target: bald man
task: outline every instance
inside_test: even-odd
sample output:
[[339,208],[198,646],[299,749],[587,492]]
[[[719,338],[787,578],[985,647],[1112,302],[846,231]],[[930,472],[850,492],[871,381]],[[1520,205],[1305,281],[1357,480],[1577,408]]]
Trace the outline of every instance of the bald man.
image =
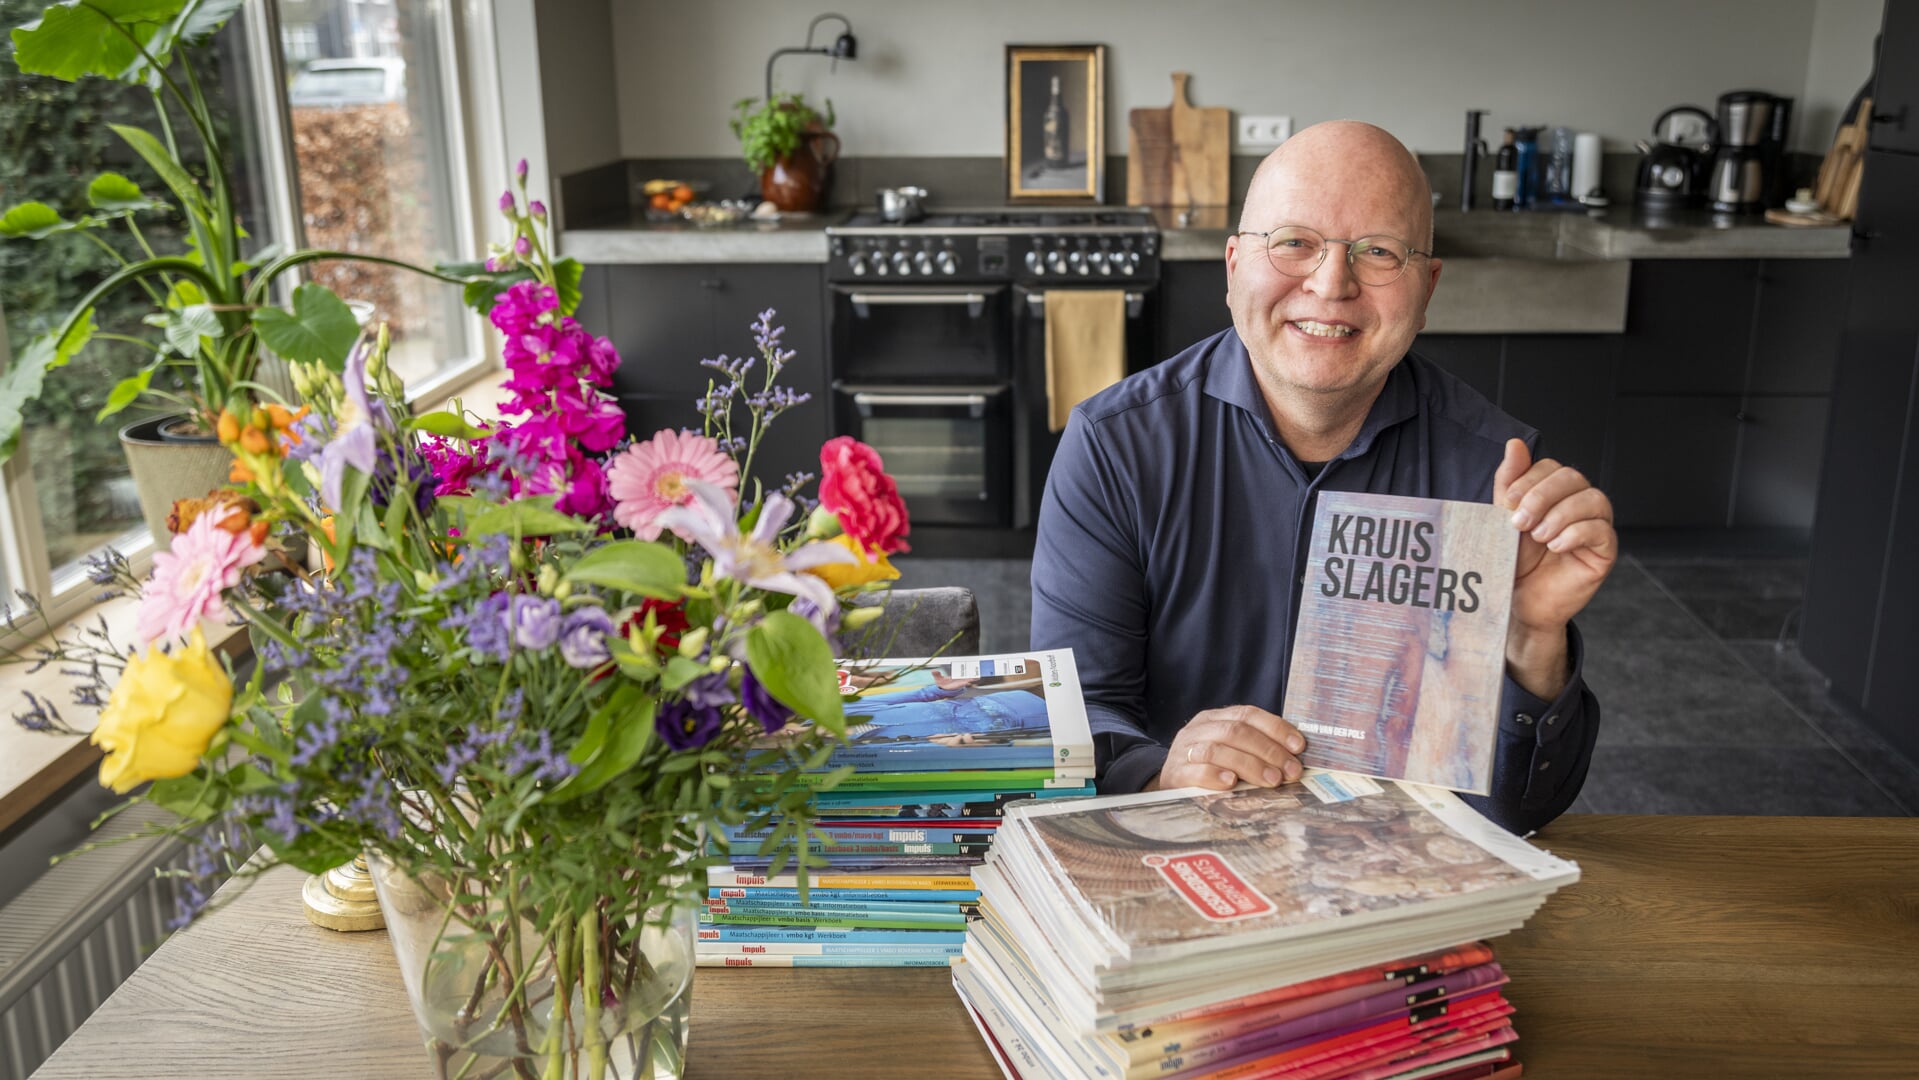
[[1581,788],[1599,723],[1599,704],[1582,682],[1580,639],[1570,620],[1590,600],[1617,558],[1610,502],[1574,469],[1534,456],[1537,435],[1411,349],[1442,271],[1432,252],[1431,190],[1416,160],[1394,137],[1371,125],[1340,120],[1304,129],[1262,162],[1249,186],[1239,227],[1224,251],[1233,327],[1089,399],[1075,409],[1047,480],[1032,575],[1034,643],[1075,649],[1095,737],[1101,792],[1282,783],[1299,776],[1304,736],[1280,715],[1316,493],[1337,490],[1491,502],[1511,510],[1520,538],[1492,796],[1466,800],[1513,832],[1532,832],[1568,808]]

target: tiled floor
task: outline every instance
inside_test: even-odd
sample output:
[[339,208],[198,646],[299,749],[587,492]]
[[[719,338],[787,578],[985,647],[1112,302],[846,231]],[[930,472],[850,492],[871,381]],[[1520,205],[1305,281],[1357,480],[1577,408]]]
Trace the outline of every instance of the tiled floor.
[[[1627,554],[1578,622],[1587,644],[1586,678],[1601,702],[1603,721],[1592,770],[1573,811],[1614,813],[1846,815],[1907,815],[1919,813],[1919,768],[1898,754],[1864,722],[1826,697],[1823,677],[1800,656],[1796,643],[1805,560],[1773,557],[1714,558]],[[974,589],[981,606],[984,652],[1018,651],[1028,647],[1030,563],[1024,560],[917,559],[898,558],[905,586],[964,585]]]

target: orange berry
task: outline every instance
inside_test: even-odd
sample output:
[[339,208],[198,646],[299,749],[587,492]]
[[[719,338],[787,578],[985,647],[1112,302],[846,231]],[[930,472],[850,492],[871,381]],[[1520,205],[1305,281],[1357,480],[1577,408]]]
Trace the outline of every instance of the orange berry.
[[219,439],[222,443],[231,443],[239,439],[240,425],[238,419],[233,416],[231,412],[223,409],[218,418],[216,431]]

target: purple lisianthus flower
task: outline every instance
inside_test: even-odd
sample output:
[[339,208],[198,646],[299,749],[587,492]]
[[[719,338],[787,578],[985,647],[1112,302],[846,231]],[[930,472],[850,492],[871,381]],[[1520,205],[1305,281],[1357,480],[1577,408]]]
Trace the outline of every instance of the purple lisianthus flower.
[[518,160],[515,169],[515,174],[518,181],[524,182],[528,174],[529,168],[527,159],[523,158]]
[[513,598],[508,617],[508,623],[513,632],[515,641],[523,648],[536,651],[551,647],[559,639],[562,624],[560,604],[556,600],[539,596],[521,595]]
[[367,475],[374,473],[378,449],[375,427],[375,412],[366,392],[365,383],[368,349],[362,345],[348,359],[342,380],[344,391],[337,414],[337,432],[319,452],[322,477],[321,490],[323,500],[331,510],[343,510],[341,503],[345,469],[350,466]]
[[691,750],[704,746],[718,734],[722,725],[722,713],[717,705],[697,706],[690,701],[674,700],[662,704],[655,718],[656,729],[664,742],[674,750]]
[[501,194],[498,205],[501,212],[510,216],[516,211],[516,199],[509,189]]
[[733,703],[737,699],[728,685],[724,674],[710,674],[694,680],[685,686],[683,693],[687,701],[697,707],[715,707]]
[[570,667],[589,671],[607,662],[611,656],[605,638],[613,629],[612,619],[604,610],[598,607],[583,607],[566,616],[561,631],[559,643],[563,659]]
[[760,723],[765,732],[770,734],[779,731],[794,715],[793,711],[773,697],[755,676],[750,668],[745,668],[743,672],[740,693],[741,702],[747,714]]
[[547,214],[546,206],[539,200],[531,200],[529,203],[529,213],[534,219],[544,220]]
[[522,234],[515,242],[514,247],[515,254],[523,257],[530,256],[532,252],[532,248],[530,239]]

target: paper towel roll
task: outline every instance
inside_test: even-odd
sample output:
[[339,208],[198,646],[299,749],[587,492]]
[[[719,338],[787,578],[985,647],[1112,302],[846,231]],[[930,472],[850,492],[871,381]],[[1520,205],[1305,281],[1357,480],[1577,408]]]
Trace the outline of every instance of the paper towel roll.
[[1575,136],[1572,171],[1571,194],[1576,198],[1582,198],[1597,193],[1601,185],[1602,143],[1599,134],[1582,132]]

